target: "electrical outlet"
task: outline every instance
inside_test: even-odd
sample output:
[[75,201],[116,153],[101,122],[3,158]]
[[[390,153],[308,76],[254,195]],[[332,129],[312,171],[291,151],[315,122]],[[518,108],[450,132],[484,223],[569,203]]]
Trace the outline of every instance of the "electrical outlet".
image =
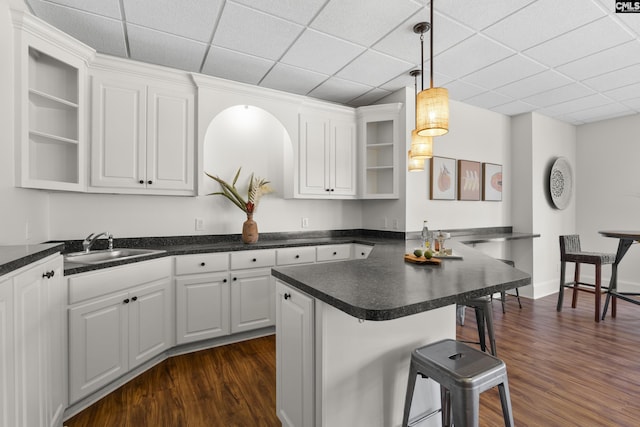
[[305,217],[302,217],[301,222],[302,229],[303,228],[308,228],[309,226],[309,218]]
[[204,220],[201,218],[195,218],[195,231],[203,231],[204,229]]

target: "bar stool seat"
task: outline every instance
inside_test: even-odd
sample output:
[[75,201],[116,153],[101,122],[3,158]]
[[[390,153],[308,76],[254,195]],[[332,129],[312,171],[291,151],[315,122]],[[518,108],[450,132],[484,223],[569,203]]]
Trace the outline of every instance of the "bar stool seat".
[[[559,235],[561,263],[560,282],[557,306],[557,311],[560,312],[562,308],[565,287],[573,289],[572,304],[572,308],[576,308],[578,291],[585,291],[595,294],[595,321],[599,323],[600,319],[601,294],[609,287],[601,285],[601,273],[602,265],[613,264],[615,260],[616,255],[612,253],[586,252],[581,250],[579,235]],[[587,283],[580,281],[580,264],[591,264],[595,266],[595,283]],[[575,262],[574,281],[565,283],[566,262]],[[615,316],[616,306],[616,300],[614,297],[611,314]],[[587,285],[587,289],[579,287]]]
[[498,385],[505,426],[513,426],[513,418],[508,385],[506,366],[502,360],[457,341],[448,339],[418,348],[412,352],[402,426],[407,427],[409,423],[409,417],[417,374],[429,378],[440,384],[442,405],[441,413],[443,426],[450,426],[452,412],[454,425],[458,427],[479,427],[479,406],[481,393]]

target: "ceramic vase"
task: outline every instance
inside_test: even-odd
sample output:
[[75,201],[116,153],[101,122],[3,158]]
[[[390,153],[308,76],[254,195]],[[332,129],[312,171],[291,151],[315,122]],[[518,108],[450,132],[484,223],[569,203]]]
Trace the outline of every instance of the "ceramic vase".
[[247,220],[243,223],[242,234],[242,239],[243,243],[248,244],[256,243],[259,237],[257,223],[253,219],[253,214],[247,214]]

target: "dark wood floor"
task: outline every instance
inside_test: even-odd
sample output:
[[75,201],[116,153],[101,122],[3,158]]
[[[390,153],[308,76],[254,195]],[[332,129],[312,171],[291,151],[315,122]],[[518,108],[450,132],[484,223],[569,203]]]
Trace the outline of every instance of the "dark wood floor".
[[[618,317],[598,324],[593,321],[593,295],[581,295],[577,310],[566,306],[561,314],[555,311],[555,295],[533,301],[523,299],[523,308],[519,310],[515,299],[508,297],[506,314],[502,314],[499,300],[493,301],[499,357],[507,363],[515,422],[516,426],[580,426],[640,426],[640,308],[621,301],[618,305]],[[263,426],[281,426],[275,415],[275,340],[272,336],[172,358],[158,365],[66,422],[67,427],[125,427],[164,426],[168,427]],[[492,390],[481,395],[481,426],[500,426],[502,421],[497,391]],[[458,328],[458,339],[476,340],[474,313],[468,308],[466,325]]]

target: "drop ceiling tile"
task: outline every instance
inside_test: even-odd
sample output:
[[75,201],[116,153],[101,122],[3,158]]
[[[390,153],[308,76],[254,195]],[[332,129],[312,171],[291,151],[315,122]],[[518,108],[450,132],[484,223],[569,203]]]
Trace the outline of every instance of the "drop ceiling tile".
[[129,43],[131,59],[169,67],[173,67],[182,70],[199,72],[207,48],[206,44],[183,38],[170,34],[156,31],[130,24],[128,28]]
[[640,40],[633,40],[628,42],[615,46],[574,61],[556,68],[556,70],[564,74],[577,80],[582,80],[636,64],[640,63]]
[[492,111],[510,116],[514,116],[520,114],[529,112],[535,110],[535,107],[529,104],[525,103],[521,101],[514,101],[509,103],[505,104],[492,108]]
[[588,96],[557,104],[552,105],[547,107],[546,110],[556,115],[565,115],[580,111],[601,107],[607,105],[612,104],[612,100],[600,94],[594,94]]
[[640,112],[640,97],[633,99],[624,101],[623,104],[629,108],[635,110],[636,112]]
[[32,4],[34,12],[37,16],[59,29],[93,48],[98,52],[115,56],[126,57],[127,55],[124,34],[124,29],[121,21],[84,12],[56,5],[46,2],[38,2]]
[[470,84],[464,82],[459,80],[457,80],[447,83],[445,87],[448,89],[450,98],[456,100],[460,101],[480,94],[486,92],[486,89]]
[[[524,54],[548,66],[553,67],[587,56],[592,52],[597,52],[631,40],[632,36],[618,25],[609,17],[605,17],[524,51]],[[598,34],[598,37],[590,37],[594,34]],[[589,43],[584,42],[589,39]]]
[[363,47],[311,29],[307,29],[302,34],[285,54],[281,60],[283,63],[315,71],[326,74],[333,74],[342,68],[366,49]]
[[209,43],[212,36],[212,29],[219,16],[223,0],[189,0],[185,1],[165,0],[122,0],[127,22],[141,26],[203,42]]
[[540,73],[547,68],[521,55],[516,54],[469,75],[465,77],[465,81],[471,83],[490,89],[494,89],[524,78]]
[[273,66],[274,62],[257,57],[240,53],[225,49],[211,46],[202,70],[202,73],[231,80],[257,85],[269,70]]
[[596,90],[602,91],[606,91],[637,83],[640,75],[640,64],[636,64],[625,68],[584,80],[584,84]]
[[624,101],[636,98],[640,98],[640,82],[633,84],[629,85],[619,88],[604,92],[605,95],[615,100],[620,101]]
[[363,95],[370,91],[372,87],[334,77],[332,77],[325,81],[311,92],[309,96],[316,98],[328,100],[335,102],[346,103]]
[[554,89],[524,98],[522,101],[541,107],[547,107],[564,102],[594,94],[594,91],[582,85],[575,83],[570,84]]
[[[420,22],[429,20],[428,9],[422,9],[373,46],[373,49],[395,57],[419,65],[421,56],[420,51],[420,35],[413,32],[413,26]],[[451,19],[445,16],[435,13],[436,31],[433,35],[434,39],[434,53],[437,54],[451,47],[474,34],[473,31]],[[424,55],[426,61],[429,56],[429,51],[431,32],[424,33]]]
[[[121,19],[122,15],[120,9],[120,5],[119,0],[95,0],[91,1],[85,0],[47,0],[44,2],[61,5],[99,15],[117,19]],[[39,0],[26,0],[30,5],[43,2]]]
[[283,18],[303,25],[307,25],[325,4],[327,0],[262,0],[258,1],[254,0],[227,0],[228,3],[234,2]]
[[536,0],[513,0],[509,1],[499,0],[485,0],[479,1],[459,0],[437,1],[435,12],[440,12],[476,30],[480,30],[492,24],[517,11]]
[[403,22],[420,8],[419,4],[411,0],[396,0],[392,2],[385,0],[330,0],[324,8],[312,22],[310,27],[315,29],[361,45],[367,47],[371,46],[383,37],[395,29],[399,22]]
[[213,39],[213,44],[217,46],[238,51],[263,58],[275,60],[281,57],[285,50],[290,46],[303,30],[301,26],[249,8],[229,2],[225,6]]
[[474,72],[514,54],[513,50],[506,48],[482,35],[476,34],[435,57],[434,60],[434,70],[457,78]]
[[345,79],[376,87],[381,85],[414,68],[413,64],[376,52],[372,50],[368,50],[361,55],[342,69],[336,76]]
[[548,70],[540,73],[506,85],[499,88],[496,91],[512,97],[521,99],[529,96],[566,85],[572,82],[572,80],[552,70]]
[[310,91],[328,78],[328,76],[288,65],[278,63],[273,67],[260,83],[261,86],[284,91],[303,95],[307,95]]
[[355,107],[371,105],[380,100],[386,96],[390,95],[393,92],[377,88],[375,88],[364,94],[350,101],[349,100],[349,105]]
[[610,118],[633,114],[636,112],[620,103],[613,103],[611,104],[569,114],[565,116],[584,123],[588,123],[603,120]]
[[501,94],[494,92],[490,91],[464,99],[464,102],[473,105],[487,109],[491,109],[496,106],[503,105],[508,103],[513,102],[513,98],[507,97]]
[[484,30],[483,33],[519,51],[526,49],[551,39],[604,16],[605,14],[600,7],[590,1],[578,0],[538,0]]

